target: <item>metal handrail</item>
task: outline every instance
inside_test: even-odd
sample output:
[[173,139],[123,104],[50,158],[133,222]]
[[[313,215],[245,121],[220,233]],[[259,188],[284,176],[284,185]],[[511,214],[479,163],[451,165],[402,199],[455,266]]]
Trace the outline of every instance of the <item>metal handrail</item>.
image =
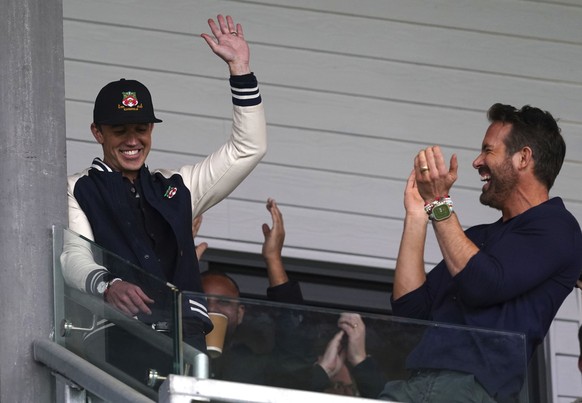
[[[102,300],[93,296],[71,288],[67,290],[74,301],[78,303],[93,313],[116,324],[134,336],[148,343],[157,349],[168,352],[170,356],[174,350],[173,340],[169,337],[159,333],[149,328],[139,321],[125,315]],[[182,343],[184,362],[190,366],[193,371],[192,375],[198,378],[209,378],[209,360],[208,356],[186,343]],[[187,372],[183,375],[189,375]]]
[[170,375],[159,388],[159,403],[186,402],[196,401],[232,403],[278,403],[301,402],[336,403],[365,403],[377,401],[376,399],[372,399],[350,396],[346,396],[283,388],[208,379],[199,379],[175,375]]
[[47,339],[38,339],[33,342],[33,355],[35,360],[44,364],[54,372],[59,374],[65,378],[70,380],[95,395],[106,401],[122,403],[155,403],[155,401],[138,392],[129,386],[70,351],[54,342]]

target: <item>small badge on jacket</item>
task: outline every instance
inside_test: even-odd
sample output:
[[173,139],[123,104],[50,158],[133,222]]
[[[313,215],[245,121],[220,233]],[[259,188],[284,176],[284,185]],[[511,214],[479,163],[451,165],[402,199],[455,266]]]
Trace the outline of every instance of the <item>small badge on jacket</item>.
[[168,198],[170,199],[174,197],[177,192],[177,188],[175,187],[169,186],[164,195],[164,197]]

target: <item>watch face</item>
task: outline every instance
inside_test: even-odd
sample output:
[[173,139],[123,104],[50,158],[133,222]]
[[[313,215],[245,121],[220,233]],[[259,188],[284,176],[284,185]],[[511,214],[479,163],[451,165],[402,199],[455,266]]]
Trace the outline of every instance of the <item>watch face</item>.
[[445,203],[438,205],[433,208],[432,212],[434,219],[438,221],[443,220],[450,217],[452,212],[449,205]]
[[107,285],[108,283],[104,281],[101,281],[97,286],[97,291],[99,294],[103,294],[107,288]]

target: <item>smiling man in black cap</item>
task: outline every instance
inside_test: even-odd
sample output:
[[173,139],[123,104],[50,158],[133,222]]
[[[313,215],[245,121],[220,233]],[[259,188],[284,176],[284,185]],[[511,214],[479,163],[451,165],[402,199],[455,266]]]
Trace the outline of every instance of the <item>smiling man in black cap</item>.
[[102,161],[114,171],[120,172],[123,176],[131,181],[136,179],[141,168],[144,164],[151,147],[151,135],[155,124],[163,121],[155,117],[152,99],[149,90],[141,83],[135,80],[122,79],[108,84],[99,92],[95,102],[93,122],[91,126],[91,131],[96,140],[102,145],[104,157]]
[[[198,216],[230,194],[256,166],[266,152],[266,126],[263,107],[256,79],[249,66],[249,49],[240,24],[235,24],[230,16],[219,15],[216,22],[210,18],[208,22],[213,35],[202,34],[212,51],[228,64],[233,104],[233,129],[229,141],[202,162],[172,170],[149,170],[145,163],[151,146],[154,124],[163,122],[155,116],[150,91],[137,80],[123,79],[109,83],[99,93],[95,102],[91,132],[103,149],[103,158],[94,158],[91,168],[69,177],[68,199],[69,203],[69,228],[158,278],[182,290],[202,292],[201,281],[191,231],[192,217]],[[156,327],[156,296],[114,268],[98,265],[80,248],[68,247],[62,255],[63,275],[70,286],[101,297],[121,311]],[[184,312],[192,317],[185,340],[204,351],[204,333],[212,329],[204,299],[189,299]]]

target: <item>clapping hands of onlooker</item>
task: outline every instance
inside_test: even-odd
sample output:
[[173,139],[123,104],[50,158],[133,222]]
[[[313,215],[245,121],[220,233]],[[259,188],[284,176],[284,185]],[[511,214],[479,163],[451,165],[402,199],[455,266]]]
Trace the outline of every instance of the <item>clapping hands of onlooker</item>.
[[346,360],[354,367],[366,359],[365,336],[365,325],[360,315],[355,313],[342,313],[338,321],[338,326],[341,330],[332,338],[328,344],[323,356],[319,359],[318,363],[331,378],[340,371]]

